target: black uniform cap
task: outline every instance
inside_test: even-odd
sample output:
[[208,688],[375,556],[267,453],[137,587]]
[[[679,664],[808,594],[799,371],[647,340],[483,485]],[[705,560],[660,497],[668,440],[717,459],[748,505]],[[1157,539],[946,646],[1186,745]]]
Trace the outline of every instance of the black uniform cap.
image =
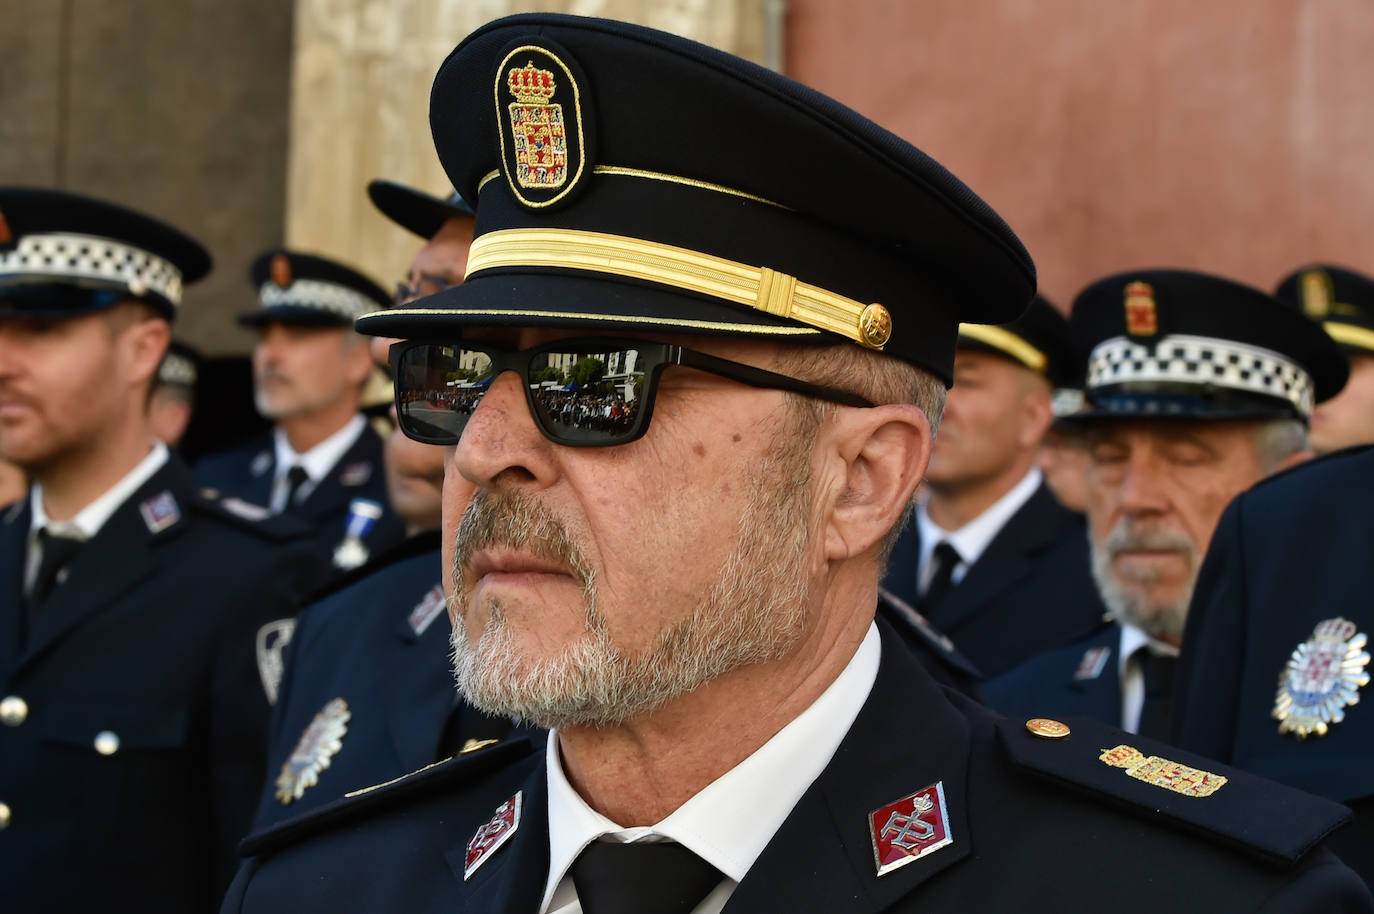
[[393,222],[424,239],[432,239],[447,220],[457,217],[474,217],[473,208],[455,191],[448,198],[443,199],[399,183],[381,179],[376,179],[368,183],[367,190],[370,200],[379,211]]
[[431,125],[439,158],[456,189],[477,207],[476,236],[465,282],[409,306],[359,320],[361,332],[402,337],[457,335],[463,326],[503,324],[711,334],[822,343],[856,342],[927,369],[949,382],[958,323],[1013,321],[1036,291],[1034,264],[1016,236],[988,206],[940,165],[905,141],[834,101],[769,70],[677,36],[616,22],[532,13],[492,22],[466,38],[441,66],[431,94]]
[[251,280],[259,292],[260,309],[239,315],[238,320],[241,325],[256,327],[272,323],[303,326],[350,326],[359,315],[389,305],[390,298],[381,287],[358,271],[332,260],[313,255],[278,249],[262,253],[250,267]]
[[185,387],[193,389],[196,385],[204,359],[199,351],[185,342],[173,338],[170,343],[157,372],[157,383]]
[[1299,309],[1310,318],[1321,323],[1324,329],[1350,354],[1374,354],[1374,279],[1349,269],[1327,264],[1312,264],[1301,269],[1281,281],[1275,294],[1285,304]]
[[1128,416],[1208,419],[1290,417],[1307,420],[1314,404],[1336,395],[1347,380],[1348,366],[1341,349],[1318,326],[1264,292],[1224,278],[1182,270],[1151,269],[1119,274],[1093,283],[1077,295],[1070,320],[1080,339],[1090,346],[1085,391],[1088,407],[1070,420]]
[[122,301],[144,301],[170,320],[174,317],[184,286],[205,276],[211,268],[211,256],[199,242],[164,222],[116,204],[65,191],[31,187],[0,187],[0,317],[62,318],[104,310]]
[[957,345],[959,349],[969,349],[987,352],[1007,358],[1043,376],[1056,388],[1081,385],[1083,358],[1067,320],[1047,299],[1037,295],[1024,315],[1012,322],[1000,325],[960,324]]

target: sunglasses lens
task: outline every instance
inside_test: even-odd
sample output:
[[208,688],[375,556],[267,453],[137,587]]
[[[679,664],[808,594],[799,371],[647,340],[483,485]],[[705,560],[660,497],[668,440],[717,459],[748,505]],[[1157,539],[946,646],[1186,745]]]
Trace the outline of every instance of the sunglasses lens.
[[568,444],[609,444],[629,440],[637,429],[644,384],[645,359],[639,349],[615,347],[595,350],[544,351],[535,356],[530,368],[531,393],[542,424],[556,440]]
[[429,344],[406,349],[397,365],[398,417],[403,432],[409,437],[435,444],[456,444],[468,420],[491,382],[491,359],[486,353],[460,347]]

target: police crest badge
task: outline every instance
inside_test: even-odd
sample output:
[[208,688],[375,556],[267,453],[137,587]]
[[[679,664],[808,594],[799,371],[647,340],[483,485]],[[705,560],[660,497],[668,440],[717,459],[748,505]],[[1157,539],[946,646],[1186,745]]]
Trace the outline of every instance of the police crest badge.
[[513,836],[519,827],[522,803],[523,791],[519,791],[497,809],[491,819],[474,834],[466,846],[464,880],[469,879],[477,869]]
[[1142,281],[1132,281],[1125,286],[1124,293],[1125,323],[1128,334],[1133,337],[1152,336],[1158,333],[1158,317],[1157,306],[1152,286]]
[[1279,734],[1292,734],[1300,740],[1312,735],[1323,736],[1345,717],[1345,709],[1359,702],[1359,689],[1369,683],[1370,675],[1366,668],[1370,661],[1366,634],[1358,632],[1356,624],[1341,617],[1318,622],[1310,638],[1294,650],[1280,676],[1272,717],[1279,721]]
[[1124,769],[1126,774],[1145,783],[1185,796],[1198,798],[1210,796],[1222,788],[1229,781],[1226,777],[1198,769],[1157,756],[1146,757],[1143,753],[1131,746],[1119,745],[1102,751],[1098,759],[1108,765]]
[[877,876],[881,876],[953,843],[942,782],[937,782],[869,813],[868,823]]
[[291,754],[283,765],[275,784],[275,796],[284,806],[301,798],[306,790],[318,783],[321,772],[328,768],[334,756],[341,750],[351,713],[345,698],[337,697],[328,702],[315,716],[302,734]]
[[0,211],[0,245],[9,245],[14,239],[13,233],[4,215],[3,211]]
[[280,288],[285,288],[291,285],[293,281],[290,259],[284,253],[277,253],[271,258],[269,270],[271,281]]
[[587,161],[586,136],[580,81],[566,53],[534,45],[522,45],[510,51],[496,70],[497,114],[503,164],[507,182],[518,201],[530,208],[544,208],[560,201],[578,187]]
[[1334,298],[1332,284],[1329,274],[1325,270],[1311,269],[1303,272],[1299,279],[1299,290],[1303,311],[1310,319],[1321,320],[1330,315]]

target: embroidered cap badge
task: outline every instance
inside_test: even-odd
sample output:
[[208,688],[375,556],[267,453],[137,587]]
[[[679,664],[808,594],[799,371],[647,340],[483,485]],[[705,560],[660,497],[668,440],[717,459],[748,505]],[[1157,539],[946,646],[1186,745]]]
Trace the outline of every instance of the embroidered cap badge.
[[1127,284],[1124,291],[1124,300],[1126,327],[1128,334],[1133,337],[1152,336],[1158,332],[1158,320],[1157,307],[1152,286],[1142,281],[1134,281]]
[[503,168],[509,187],[518,201],[528,208],[544,208],[563,200],[578,187],[586,169],[587,139],[582,93],[576,69],[566,52],[531,44],[514,47],[503,59],[496,72],[496,102]]

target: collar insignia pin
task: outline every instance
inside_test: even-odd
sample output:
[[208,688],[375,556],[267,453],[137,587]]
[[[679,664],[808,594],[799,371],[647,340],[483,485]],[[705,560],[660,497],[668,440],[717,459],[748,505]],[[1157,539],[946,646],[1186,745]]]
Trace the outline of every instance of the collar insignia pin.
[[140,513],[150,533],[156,534],[176,524],[181,517],[181,513],[177,502],[171,492],[165,490],[142,502],[139,507]]
[[271,467],[273,458],[270,452],[266,451],[260,451],[253,459],[250,465],[250,471],[254,477],[259,477],[265,474]]
[[417,637],[422,635],[445,608],[445,600],[441,585],[435,585],[412,610],[408,618],[409,625]]
[[350,464],[342,469],[340,475],[340,484],[346,487],[355,487],[363,485],[369,480],[372,474],[373,468],[370,462],[363,461]]
[[868,822],[877,875],[882,876],[952,843],[942,782],[937,782],[869,813]]
[[1087,649],[1083,655],[1073,675],[1074,681],[1095,680],[1101,675],[1111,654],[1111,648],[1107,646],[1098,646]]
[[465,881],[473,875],[477,869],[510,839],[518,829],[521,811],[523,791],[519,791],[496,810],[489,822],[479,828],[467,844],[464,875]]
[[1227,783],[1228,778],[1156,756],[1147,757],[1134,747],[1119,745],[1111,749],[1103,749],[1098,759],[1107,765],[1125,769],[1126,774],[1133,778],[1187,797],[1207,797],[1221,789]]
[[302,797],[306,789],[317,784],[322,771],[329,767],[332,759],[341,749],[351,715],[345,698],[337,697],[328,702],[315,716],[302,734],[291,754],[283,765],[276,782],[275,796],[285,806]]
[[1294,650],[1280,676],[1272,717],[1279,721],[1280,734],[1290,733],[1302,740],[1310,735],[1325,736],[1330,728],[1344,719],[1346,708],[1359,702],[1358,690],[1369,683],[1370,675],[1366,668],[1370,661],[1366,634],[1357,632],[1357,624],[1339,617],[1317,623],[1311,637]]

